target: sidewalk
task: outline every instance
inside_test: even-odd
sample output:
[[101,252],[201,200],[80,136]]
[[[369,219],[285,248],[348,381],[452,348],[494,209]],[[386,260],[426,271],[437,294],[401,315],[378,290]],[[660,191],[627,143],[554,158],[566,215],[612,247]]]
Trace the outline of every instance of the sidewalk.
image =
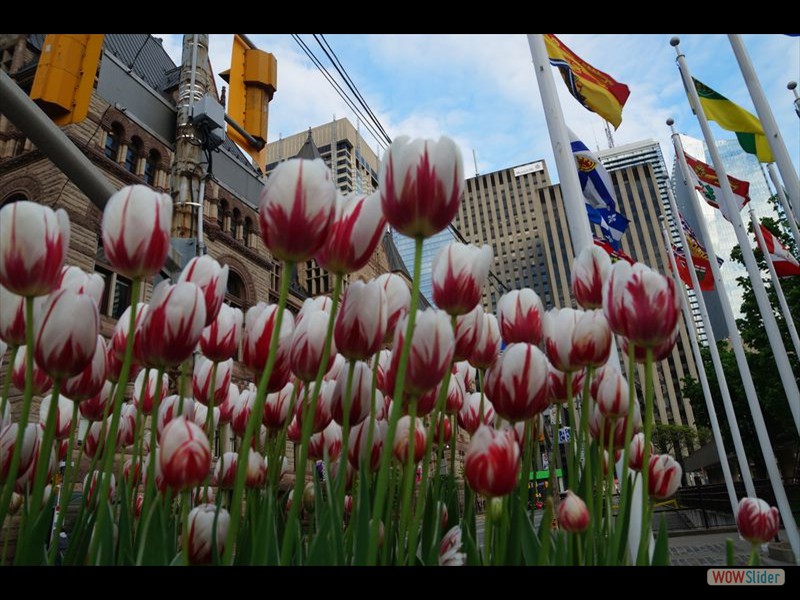
[[[670,564],[677,566],[726,566],[726,539],[732,539],[734,543],[734,566],[745,566],[749,560],[750,552],[750,543],[741,539],[736,531],[705,532],[688,535],[671,536],[669,540],[670,558]],[[791,563],[778,560],[769,557],[766,547],[762,546],[761,559],[763,566],[789,567]],[[785,530],[781,530],[779,538],[783,541],[787,540]]]

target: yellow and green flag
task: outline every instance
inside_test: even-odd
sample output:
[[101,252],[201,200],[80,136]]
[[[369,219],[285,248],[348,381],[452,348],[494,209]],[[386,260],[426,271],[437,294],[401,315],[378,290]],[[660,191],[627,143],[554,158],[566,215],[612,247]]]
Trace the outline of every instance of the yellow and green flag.
[[693,82],[706,118],[716,122],[724,129],[735,133],[740,145],[745,152],[756,155],[759,161],[766,163],[774,161],[764,130],[759,120],[752,114],[694,78]]

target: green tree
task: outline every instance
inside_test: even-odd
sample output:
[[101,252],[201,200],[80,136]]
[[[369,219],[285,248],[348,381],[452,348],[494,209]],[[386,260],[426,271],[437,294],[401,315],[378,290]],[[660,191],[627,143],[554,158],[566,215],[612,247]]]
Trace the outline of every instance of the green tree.
[[[782,384],[749,277],[739,277],[737,282],[745,294],[741,309],[742,317],[736,321],[744,345],[748,363],[773,447],[789,444],[797,451],[799,442],[785,390]],[[735,356],[726,339],[717,344],[730,391],[732,402],[748,458],[756,465],[756,476],[765,476],[764,464]],[[800,360],[795,351],[773,287],[762,251],[755,242],[752,226],[749,226],[756,259],[762,271],[762,275],[795,377],[800,376]],[[708,350],[703,348],[702,352],[717,415],[720,422],[727,450],[732,452],[733,446],[715,374]],[[683,387],[684,395],[691,399],[698,425],[710,426],[701,386],[696,380],[686,378]],[[800,315],[800,277],[785,277],[780,282],[792,315]],[[766,228],[773,232],[794,255],[799,255],[794,241],[782,224],[770,217],[762,220]],[[743,263],[741,249],[737,246],[732,250],[731,259]]]

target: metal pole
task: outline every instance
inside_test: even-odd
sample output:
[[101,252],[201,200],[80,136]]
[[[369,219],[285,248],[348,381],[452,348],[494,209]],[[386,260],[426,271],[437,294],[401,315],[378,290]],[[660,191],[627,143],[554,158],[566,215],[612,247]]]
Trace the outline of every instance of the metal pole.
[[110,180],[102,174],[51,119],[45,114],[5,72],[0,71],[0,111],[34,143],[38,149],[50,159],[99,209],[103,210],[108,199],[117,190]]
[[797,223],[796,216],[789,205],[788,201],[784,192],[783,186],[773,163],[768,163],[767,170],[771,180],[776,190],[776,194],[783,209],[793,237],[798,248],[800,248],[800,231]]
[[[560,182],[561,193],[568,224],[573,251],[576,256],[585,248],[594,244],[573,154],[562,110],[558,98],[554,80],[542,34],[528,34],[527,37],[541,98]],[[637,556],[641,526],[641,503],[642,489],[641,478],[636,478],[633,485],[628,542],[631,556]],[[615,340],[612,336],[609,364],[621,371],[619,356]],[[617,464],[617,471],[621,474],[621,459]],[[649,547],[653,548],[651,532]]]
[[744,45],[740,34],[728,34],[729,40],[741,70],[758,116],[765,133],[768,143],[785,185],[794,214],[800,216],[800,181],[792,163],[792,159],[786,147],[771,109],[767,101],[757,75]]
[[[685,288],[679,276],[670,238],[666,228],[662,228],[665,243],[667,247],[676,284],[682,291],[681,296],[683,313],[689,335],[693,353],[697,367],[717,451],[734,518],[737,514],[738,502],[718,419],[710,390],[709,384],[696,335],[695,328],[688,323],[693,325]],[[696,292],[699,296],[699,291],[695,288]],[[690,272],[694,269],[690,266]]]
[[[687,241],[686,235],[680,223],[680,214],[671,187],[668,181],[667,189],[669,201],[673,215],[677,222],[677,228],[688,266],[699,309],[709,342],[709,349],[724,407],[742,479],[745,485],[746,492],[749,497],[756,497],[755,489],[736,414],[733,405],[729,388],[707,309]],[[701,235],[706,246],[706,251],[709,256],[709,263],[713,263],[711,269],[717,291],[720,295],[724,294],[724,285],[716,259],[716,254],[705,229],[705,224],[701,216]],[[679,141],[677,133],[673,130],[673,140],[676,145],[676,154],[681,165],[682,150],[679,151]],[[666,123],[672,127],[673,122],[670,118]],[[698,369],[704,369],[703,363],[699,362]],[[694,197],[694,190],[689,191]]]
[[706,141],[719,182],[722,194],[722,206],[726,206],[728,214],[739,244],[763,322],[791,411],[796,429],[800,434],[800,390],[788,359],[783,341],[754,254],[727,176],[726,170],[720,156],[707,120],[701,106],[684,57],[677,48],[676,42],[676,49],[681,72],[685,79],[685,83]]
[[[727,206],[752,283],[765,326],[769,331],[770,325],[777,327],[757,265],[732,194],[729,181],[701,106],[684,57],[678,48],[679,38],[672,38],[671,43],[675,48],[680,72],[692,106],[705,137],[722,190],[722,202]],[[800,535],[788,501],[761,409],[756,396],[743,346],[727,296],[720,293],[721,304],[730,330],[731,340],[746,390],[750,390],[747,396],[755,427],[778,506],[788,534],[796,562],[800,565]],[[800,408],[796,411],[794,407],[800,403],[800,393],[797,389],[797,383],[789,367],[790,381],[786,381],[781,370],[783,383],[792,409],[796,427],[800,430]],[[789,366],[785,352],[776,352],[773,344],[773,352],[776,362]],[[705,241],[709,241],[704,220],[699,218]],[[709,260],[711,267],[716,269],[715,260]],[[696,194],[691,194],[693,201],[697,203]],[[681,151],[679,159],[686,162]],[[778,338],[779,346],[783,347],[782,340]]]
[[760,247],[764,256],[771,278],[771,282],[777,296],[795,351],[795,356],[800,357],[800,339],[797,332],[791,312],[788,306],[780,284],[778,276],[771,257],[767,249],[760,225],[754,211],[751,207],[749,212],[753,229]]
[[795,111],[799,118],[800,116],[800,94],[797,90],[797,82],[793,81],[789,81],[786,88],[793,92],[795,98],[794,101]]

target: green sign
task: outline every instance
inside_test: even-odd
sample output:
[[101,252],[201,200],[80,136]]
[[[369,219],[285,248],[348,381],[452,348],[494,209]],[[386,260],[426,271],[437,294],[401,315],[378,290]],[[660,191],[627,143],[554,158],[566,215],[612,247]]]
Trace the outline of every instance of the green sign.
[[[549,470],[541,470],[535,472],[535,479],[538,480],[544,479],[548,479],[550,474]],[[557,468],[556,473],[557,478],[562,476],[562,470]],[[534,473],[532,470],[529,475],[529,479],[534,480]]]

